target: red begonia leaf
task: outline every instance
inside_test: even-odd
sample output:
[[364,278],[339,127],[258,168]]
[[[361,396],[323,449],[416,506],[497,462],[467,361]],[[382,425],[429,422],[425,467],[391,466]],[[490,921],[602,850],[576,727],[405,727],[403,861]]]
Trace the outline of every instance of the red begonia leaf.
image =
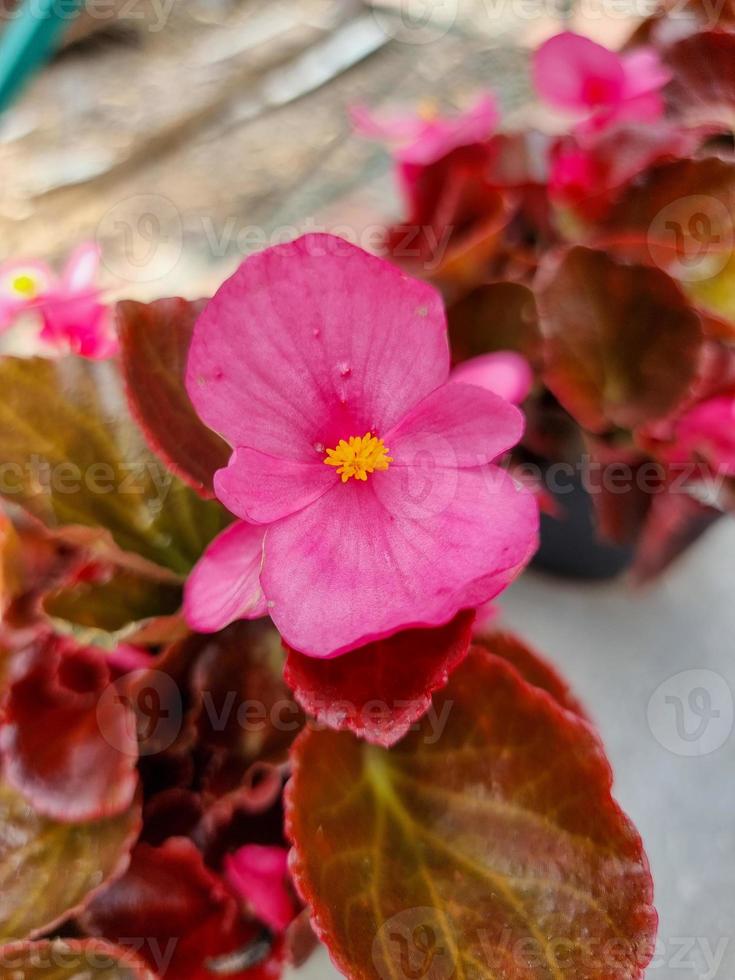
[[129,809],[138,783],[136,765],[138,755],[134,714],[115,694],[108,666],[101,651],[78,646],[71,640],[47,634],[42,636],[23,654],[15,668],[16,676],[8,692],[0,734],[4,775],[7,781],[30,802],[38,813],[60,821],[79,822],[112,816]]
[[0,785],[0,940],[8,942],[42,934],[77,912],[97,890],[123,872],[128,863],[130,850],[140,830],[140,805],[136,802],[126,811],[114,817],[81,824],[55,822],[39,815],[22,796],[5,784]]
[[724,130],[729,131],[735,128],[735,36],[731,33],[708,31],[684,38],[665,52],[665,60],[673,72],[673,79],[667,90],[667,97],[678,113],[682,114],[688,124],[699,123],[721,125]]
[[632,261],[655,265],[686,281],[698,280],[710,273],[710,264],[722,256],[729,257],[734,244],[733,215],[735,207],[735,162],[713,156],[673,161],[654,166],[628,185],[601,226],[595,239],[597,246],[614,250]]
[[197,714],[199,737],[205,745],[224,750],[242,767],[243,772],[255,762],[285,760],[287,749],[303,725],[303,713],[295,703],[283,678],[283,653],[280,636],[269,620],[237,622],[206,641],[192,671],[192,686]]
[[116,361],[97,362],[71,357],[56,359],[3,357],[0,361],[0,457],[7,469],[0,493],[41,520],[48,528],[82,527],[111,535],[118,548],[185,576],[208,543],[232,518],[216,501],[205,501],[170,473],[150,451],[128,412]]
[[199,420],[186,391],[184,380],[188,352],[194,324],[206,301],[193,302],[180,298],[166,298],[147,304],[131,301],[117,303],[116,316],[121,345],[121,359],[131,408],[151,447],[178,476],[205,497],[213,497],[212,481],[216,470],[227,465],[231,452],[230,447]]
[[451,292],[460,292],[482,280],[483,272],[512,214],[511,198],[489,180],[487,148],[481,144],[459,148],[433,164],[421,168],[415,179],[411,212],[407,220],[391,229],[388,238],[388,248],[394,260],[417,276],[434,279]]
[[651,877],[638,833],[610,796],[612,775],[601,744],[590,726],[522,677],[508,662],[475,648],[435,700],[438,716],[447,705],[445,726],[438,743],[426,723],[391,751],[368,745],[347,733],[307,730],[293,749],[294,776],[287,792],[287,829],[293,843],[292,868],[297,886],[311,907],[315,926],[337,966],[353,980],[376,980],[403,975],[490,977],[568,980],[632,980],[641,976],[653,953],[656,926]]
[[552,665],[526,644],[517,635],[504,631],[495,631],[475,637],[474,644],[483,648],[492,654],[510,662],[526,682],[547,692],[564,708],[588,721],[588,715],[567,682]]
[[581,425],[596,433],[613,427],[632,428],[668,414],[686,397],[696,377],[697,359],[704,340],[700,320],[675,282],[659,269],[621,264],[605,253],[575,246],[542,272],[538,295],[542,329],[547,341],[546,383],[553,393]]
[[156,980],[156,976],[138,956],[130,950],[93,939],[54,939],[0,946],[0,964],[14,980],[99,980]]
[[474,613],[464,611],[448,624],[440,628],[406,630],[333,659],[318,660],[289,649],[284,677],[305,711],[330,728],[351,731],[371,742],[388,747],[398,742],[429,709],[433,692],[445,686],[451,673],[462,661],[469,650]]
[[534,295],[527,287],[514,282],[496,282],[480,286],[448,309],[449,336],[453,360],[460,361],[485,353],[512,349],[522,354],[535,364],[540,360],[542,343]]
[[634,48],[644,44],[665,48],[683,37],[703,30],[708,31],[716,28],[725,31],[735,29],[735,0],[718,0],[714,3],[710,0],[662,0],[657,6],[655,12],[638,26],[627,43],[626,48]]
[[181,607],[181,584],[165,579],[157,579],[136,569],[120,568],[109,562],[91,561],[75,568],[71,576],[43,598],[43,611],[54,620],[58,632],[71,632],[79,641],[107,647],[115,646],[124,641],[132,642],[144,627],[148,630],[155,622],[160,628],[164,617],[172,617]]
[[[162,976],[175,980],[203,980],[217,974],[206,967],[211,961],[248,949],[259,934],[257,925],[241,916],[235,897],[226,887],[220,877],[205,866],[201,853],[189,839],[171,837],[160,848],[140,843],[134,851],[130,867],[124,875],[94,898],[80,918],[87,932],[120,942],[135,936],[144,939],[138,953]],[[227,972],[228,976],[253,980],[279,975],[268,948],[263,951],[263,962],[251,964],[259,969],[237,969]]]

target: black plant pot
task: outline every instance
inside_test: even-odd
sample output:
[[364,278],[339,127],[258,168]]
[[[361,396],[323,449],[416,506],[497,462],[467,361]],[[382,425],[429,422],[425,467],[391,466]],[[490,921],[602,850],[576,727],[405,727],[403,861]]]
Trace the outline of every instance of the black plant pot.
[[633,563],[634,546],[621,547],[603,542],[596,531],[592,498],[578,478],[569,476],[561,492],[549,491],[558,507],[558,518],[542,512],[540,528],[540,547],[532,562],[534,567],[565,577],[582,580],[604,580],[613,578],[623,572]]

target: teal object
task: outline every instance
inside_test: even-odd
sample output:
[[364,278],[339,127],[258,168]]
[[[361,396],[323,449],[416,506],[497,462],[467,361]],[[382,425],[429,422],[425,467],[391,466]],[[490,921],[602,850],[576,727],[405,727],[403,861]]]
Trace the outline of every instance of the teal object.
[[78,12],[83,0],[23,0],[20,7],[11,18],[7,19],[5,28],[0,35],[0,113],[7,108],[37,70],[41,68],[56,49],[64,32]]

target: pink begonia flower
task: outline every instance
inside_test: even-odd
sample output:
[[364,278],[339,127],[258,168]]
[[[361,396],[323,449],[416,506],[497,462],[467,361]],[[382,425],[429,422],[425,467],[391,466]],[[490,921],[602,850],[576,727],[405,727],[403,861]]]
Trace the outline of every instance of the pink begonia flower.
[[416,186],[426,168],[461,148],[483,143],[490,137],[498,124],[500,116],[494,94],[487,92],[482,94],[471,108],[454,116],[442,116],[430,106],[415,114],[401,114],[382,119],[363,104],[351,107],[351,117],[356,130],[365,137],[386,142],[394,145],[393,155],[397,165],[398,182],[410,207],[415,202]]
[[673,425],[673,445],[666,458],[673,463],[684,463],[697,458],[702,459],[717,472],[727,476],[735,476],[735,395],[725,394],[706,399],[682,414]]
[[523,356],[513,351],[500,351],[477,356],[457,365],[452,372],[450,381],[476,385],[493,392],[502,398],[514,404],[521,404],[529,393],[533,384],[533,374],[530,364]]
[[533,59],[533,73],[536,89],[545,101],[559,109],[585,114],[587,128],[603,128],[614,122],[654,122],[663,115],[664,105],[661,90],[672,76],[653,49],[644,47],[620,55],[586,37],[570,32],[564,32],[549,39],[536,50]]
[[442,116],[432,108],[426,108],[416,114],[403,114],[383,119],[362,104],[351,107],[351,116],[356,129],[362,136],[396,144],[395,156],[398,161],[404,163],[426,165],[433,163],[457,148],[481,142],[489,138],[498,124],[500,116],[494,95],[489,92],[482,94],[471,108],[454,116]]
[[294,918],[297,910],[290,882],[288,867],[288,853],[286,849],[278,846],[246,845],[233,854],[225,857],[224,868],[226,881],[253,914],[276,934],[283,933]]
[[101,300],[96,281],[100,260],[99,248],[93,243],[84,243],[72,253],[60,278],[41,299],[38,309],[43,320],[42,339],[56,346],[67,347],[76,354],[92,359],[110,358],[117,351],[118,342],[112,326],[109,310]]
[[48,291],[55,279],[54,273],[45,263],[34,260],[14,260],[0,266],[0,331],[9,328],[17,316],[37,305],[39,298]]
[[100,292],[95,282],[99,266],[99,248],[93,243],[86,243],[79,246],[70,257],[61,276],[57,277],[47,265],[41,262],[12,262],[0,268],[0,329],[10,326],[20,313],[35,312],[42,321],[41,339],[58,348],[67,349],[87,358],[105,358],[114,355],[118,345],[107,306],[100,300]]
[[459,610],[483,604],[507,586],[528,560],[536,544],[538,514],[534,501],[505,471],[490,464],[519,440],[524,422],[519,410],[493,393],[472,385],[449,383],[449,351],[443,302],[433,287],[408,277],[391,264],[330,235],[311,235],[248,258],[208,303],[195,326],[187,370],[187,389],[200,417],[235,448],[229,465],[215,475],[215,494],[242,522],[229,527],[209,547],[187,581],[184,607],[188,622],[196,631],[216,631],[237,618],[253,618],[269,613],[287,644],[307,655],[331,657],[406,628],[446,624]]

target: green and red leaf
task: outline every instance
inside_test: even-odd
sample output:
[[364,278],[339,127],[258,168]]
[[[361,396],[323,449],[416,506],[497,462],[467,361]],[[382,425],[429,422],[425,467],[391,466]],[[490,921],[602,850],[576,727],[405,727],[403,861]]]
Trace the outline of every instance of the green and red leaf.
[[118,368],[114,361],[97,362],[76,358],[46,359],[5,357],[0,360],[0,388],[4,394],[0,406],[0,456],[6,466],[2,494],[12,502],[20,505],[52,529],[85,527],[109,533],[117,546],[184,576],[200,556],[205,545],[232,519],[216,501],[205,501],[174,477],[149,450],[127,411]]
[[0,940],[8,942],[44,933],[78,912],[97,890],[123,872],[127,866],[131,849],[140,829],[140,805],[136,802],[126,811],[114,817],[83,823],[56,822],[40,816],[24,798],[6,784],[0,784],[0,823],[3,828],[0,845]]
[[536,686],[527,683],[508,662],[476,648],[453,675],[446,690],[435,696],[435,712],[446,721],[438,742],[428,721],[391,750],[367,745],[348,733],[306,730],[293,752],[294,775],[288,790],[288,831],[293,844],[292,871],[303,898],[311,905],[315,927],[338,967],[353,980],[376,980],[414,973],[445,979],[454,976],[570,980],[632,980],[640,978],[653,953],[656,923],[650,874],[639,835],[611,797],[612,774],[600,743],[590,726]]
[[697,363],[704,339],[700,319],[675,282],[658,268],[622,264],[605,253],[577,246],[547,264],[540,277],[538,295],[542,329],[546,340],[546,384],[561,403],[583,427],[597,433],[616,427],[631,429],[669,414],[687,397],[697,376]]
[[480,286],[448,309],[449,334],[453,360],[460,361],[485,353],[506,350],[514,350],[525,356],[533,363],[538,363],[541,357],[542,343],[534,295],[526,286],[512,282],[496,282]]
[[74,641],[42,633],[14,664],[15,677],[5,700],[0,735],[3,772],[6,781],[32,804],[37,813],[62,822],[80,822],[114,816],[131,808],[138,782],[136,767],[138,754],[134,713],[116,694],[108,665],[100,651],[75,645]]

